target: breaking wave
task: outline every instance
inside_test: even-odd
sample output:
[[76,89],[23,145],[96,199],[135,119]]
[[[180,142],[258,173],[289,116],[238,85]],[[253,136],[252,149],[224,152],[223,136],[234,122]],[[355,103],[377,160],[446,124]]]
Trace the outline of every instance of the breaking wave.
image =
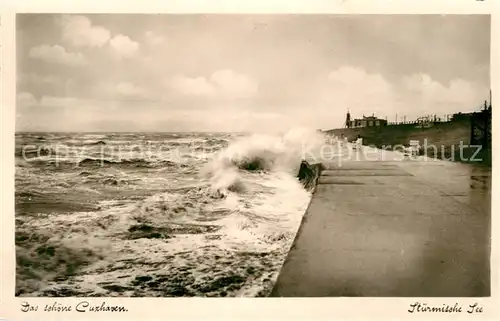
[[311,129],[299,128],[295,128],[280,136],[257,134],[237,139],[226,148],[214,156],[214,158],[203,168],[202,173],[205,177],[211,178],[213,188],[223,192],[226,190],[239,190],[243,189],[241,182],[239,170],[250,171],[279,172],[285,172],[295,176],[297,175],[300,165],[301,160],[305,158],[308,153],[320,147],[325,142],[325,136]]

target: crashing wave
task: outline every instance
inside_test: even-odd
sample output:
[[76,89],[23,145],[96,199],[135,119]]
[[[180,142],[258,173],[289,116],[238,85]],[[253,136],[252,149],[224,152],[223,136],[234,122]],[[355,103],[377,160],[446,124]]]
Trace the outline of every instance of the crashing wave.
[[306,154],[317,148],[324,143],[325,137],[315,130],[300,128],[289,130],[285,135],[279,136],[256,134],[237,139],[226,148],[217,154],[207,165],[203,170],[202,174],[210,179],[213,189],[224,194],[228,191],[234,190],[238,191],[244,189],[241,180],[239,170],[250,171],[284,171],[294,176],[298,173],[301,162],[306,156]]

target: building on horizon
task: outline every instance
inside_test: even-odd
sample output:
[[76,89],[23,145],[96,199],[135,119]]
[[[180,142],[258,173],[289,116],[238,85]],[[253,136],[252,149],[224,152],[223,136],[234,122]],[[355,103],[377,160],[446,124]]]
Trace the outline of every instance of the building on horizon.
[[387,126],[387,120],[385,119],[378,118],[373,115],[371,116],[364,116],[364,114],[362,119],[355,119],[351,120],[350,118],[350,114],[348,112],[346,119],[346,127],[349,128],[353,128],[372,127],[376,127]]

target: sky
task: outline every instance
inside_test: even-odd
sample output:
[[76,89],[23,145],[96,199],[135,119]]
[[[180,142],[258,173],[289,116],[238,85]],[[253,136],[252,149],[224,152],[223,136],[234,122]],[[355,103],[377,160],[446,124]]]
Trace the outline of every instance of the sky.
[[478,110],[484,100],[489,99],[490,81],[490,17],[486,15],[249,15],[100,14],[79,15],[19,14],[16,21],[17,79],[16,131],[239,131],[267,132],[286,130],[293,127],[324,129],[343,127],[348,109],[353,119],[372,114],[393,121],[397,118],[411,120],[423,115],[435,114],[439,117],[448,114]]

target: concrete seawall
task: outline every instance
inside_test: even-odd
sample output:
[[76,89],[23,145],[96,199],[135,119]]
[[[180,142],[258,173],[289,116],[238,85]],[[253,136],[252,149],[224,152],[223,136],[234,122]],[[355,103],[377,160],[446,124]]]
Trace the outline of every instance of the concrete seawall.
[[354,160],[332,161],[323,164],[318,170],[317,186],[296,237],[271,294],[280,297],[368,296],[375,297],[407,296],[412,297],[478,297],[490,295],[490,224],[491,172],[483,168],[443,161],[425,161],[421,158],[403,162],[399,153],[381,151],[378,159],[364,159],[362,154]]

